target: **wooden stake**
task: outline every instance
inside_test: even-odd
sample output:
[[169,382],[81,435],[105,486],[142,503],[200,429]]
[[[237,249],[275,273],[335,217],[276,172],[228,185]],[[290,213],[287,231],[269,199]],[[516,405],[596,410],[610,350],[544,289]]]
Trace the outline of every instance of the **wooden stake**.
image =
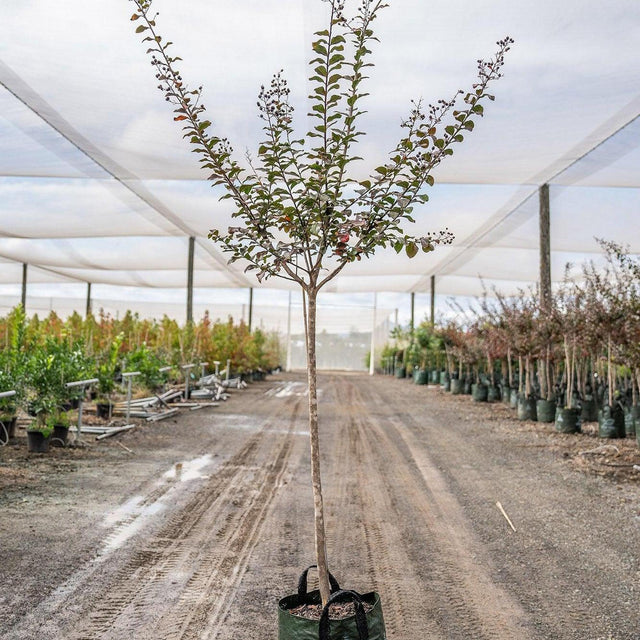
[[496,506],[497,506],[508,523],[514,532],[516,532],[516,529],[509,517],[502,506],[500,502],[496,502]]

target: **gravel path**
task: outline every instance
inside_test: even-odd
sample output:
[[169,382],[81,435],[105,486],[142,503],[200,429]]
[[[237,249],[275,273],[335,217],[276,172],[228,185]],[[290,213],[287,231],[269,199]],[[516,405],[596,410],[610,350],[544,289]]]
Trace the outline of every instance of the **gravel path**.
[[[406,381],[352,374],[322,374],[319,379],[324,481],[331,569],[344,587],[380,591],[389,640],[526,640],[530,639],[631,640],[640,638],[640,481],[630,471],[621,478],[601,478],[579,453],[602,444],[590,435],[568,436],[554,434],[549,426],[516,422],[507,406],[481,405]],[[294,373],[251,385],[220,407],[184,413],[176,420],[147,425],[121,436],[103,442],[89,450],[58,450],[47,456],[27,456],[23,443],[0,450],[0,636],[9,640],[153,640],[275,640],[277,599],[293,591],[299,571],[312,562],[311,504],[304,376]],[[513,530],[496,503],[500,503],[517,530]],[[627,442],[625,461],[636,454]]]

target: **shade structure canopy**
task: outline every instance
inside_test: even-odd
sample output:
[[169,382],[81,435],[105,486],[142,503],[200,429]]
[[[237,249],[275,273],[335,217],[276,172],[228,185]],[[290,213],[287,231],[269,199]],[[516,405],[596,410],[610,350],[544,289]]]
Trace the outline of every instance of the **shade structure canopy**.
[[[595,238],[615,240],[640,253],[640,65],[637,54],[640,37],[640,4],[635,0],[514,2],[510,0],[391,0],[375,25],[380,41],[375,50],[359,153],[364,158],[353,171],[362,178],[384,161],[398,138],[412,99],[437,100],[473,83],[477,58],[490,56],[498,39],[510,34],[516,42],[508,57],[504,77],[493,87],[496,98],[469,137],[437,171],[429,203],[416,210],[415,235],[447,226],[457,236],[454,244],[410,260],[389,250],[350,266],[328,286],[335,292],[389,291],[426,293],[435,274],[439,294],[474,295],[493,283],[506,294],[538,280],[538,190],[543,183],[550,186],[552,279],[561,280],[566,262],[577,264],[602,253]],[[206,239],[210,228],[226,228],[232,208],[206,180],[160,92],[139,37],[129,19],[135,7],[126,0],[28,0],[0,5],[0,287],[21,283],[24,262],[29,265],[29,282],[54,285],[74,282],[163,289],[186,287],[189,238],[195,237],[194,288],[290,287],[290,283],[275,278],[259,283]],[[255,104],[260,85],[268,83],[273,72],[283,69],[291,88],[297,128],[305,132],[311,35],[327,23],[328,4],[318,0],[155,0],[160,33],[174,44],[186,82],[205,87],[204,100],[217,135],[229,137],[241,161],[245,149],[255,150],[262,134]]]

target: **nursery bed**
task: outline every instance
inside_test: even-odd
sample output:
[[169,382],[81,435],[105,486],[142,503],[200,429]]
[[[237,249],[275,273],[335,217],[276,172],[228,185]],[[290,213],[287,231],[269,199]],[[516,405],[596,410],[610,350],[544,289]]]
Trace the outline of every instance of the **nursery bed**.
[[[578,437],[555,434],[551,426],[516,421],[507,406],[476,403],[403,380],[354,374],[321,374],[319,379],[322,447],[331,568],[344,587],[381,592],[389,640],[528,639],[630,640],[637,637],[640,506],[639,454],[632,441],[599,441],[588,424]],[[24,442],[0,449],[0,636],[7,639],[202,640],[276,640],[275,602],[293,590],[298,572],[313,561],[304,377],[299,373],[252,384],[219,407],[184,413],[157,424],[147,424],[84,449],[56,449],[45,455],[27,455]],[[592,452],[605,443],[618,448]]]

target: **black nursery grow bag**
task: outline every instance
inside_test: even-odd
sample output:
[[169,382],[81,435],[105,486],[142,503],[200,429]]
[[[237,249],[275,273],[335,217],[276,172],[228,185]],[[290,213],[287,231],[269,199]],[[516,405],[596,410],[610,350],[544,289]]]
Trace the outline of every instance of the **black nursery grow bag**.
[[[307,592],[307,569],[303,572],[298,585],[298,593],[282,598],[278,605],[278,623],[279,629],[278,640],[386,640],[386,635],[380,598],[376,591],[361,595],[353,591],[341,590],[334,578],[330,576],[332,594],[328,604],[324,609],[320,620],[308,619],[292,614],[291,610],[303,604],[320,604],[321,600],[319,590]],[[329,605],[337,601],[354,601],[356,614],[339,620],[329,620]],[[365,611],[365,604],[370,606],[370,611]]]

